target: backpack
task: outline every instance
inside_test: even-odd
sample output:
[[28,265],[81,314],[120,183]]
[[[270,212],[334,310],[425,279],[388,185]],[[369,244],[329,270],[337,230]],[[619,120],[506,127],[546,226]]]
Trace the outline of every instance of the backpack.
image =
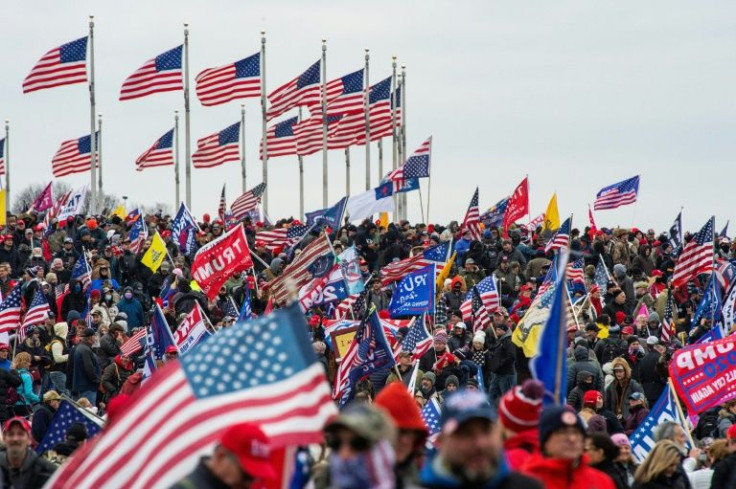
[[695,429],[695,437],[700,440],[707,437],[717,438],[718,436],[719,413],[720,407],[715,407],[703,413],[699,419]]
[[603,347],[601,352],[601,356],[599,360],[601,365],[611,362],[614,359],[626,353],[627,348],[623,348],[620,340],[608,337],[610,338],[604,339],[605,343]]

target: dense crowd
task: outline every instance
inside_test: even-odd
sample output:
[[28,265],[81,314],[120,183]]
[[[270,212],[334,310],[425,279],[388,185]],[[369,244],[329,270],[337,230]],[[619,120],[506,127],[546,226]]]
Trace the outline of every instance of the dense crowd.
[[[696,426],[666,423],[659,427],[657,444],[640,465],[634,461],[630,440],[668,384],[668,365],[674,351],[710,332],[712,317],[703,317],[690,327],[706,281],[695,280],[682,287],[672,287],[671,278],[678,256],[667,235],[635,229],[572,230],[570,260],[584,259],[584,280],[573,288],[575,322],[568,330],[567,406],[543,406],[544,387],[531,377],[525,352],[511,336],[531,304],[552,262],[552,253],[545,253],[543,232],[513,226],[507,239],[496,228],[486,227],[481,241],[474,240],[455,222],[445,225],[364,222],[327,230],[336,255],[354,245],[359,254],[368,303],[385,312],[395,285],[381,282],[380,269],[437,243],[450,241],[457,257],[438,297],[432,324],[432,347],[416,361],[408,351],[399,355],[397,368],[375,372],[357,384],[354,399],[325,430],[325,449],[314,457],[310,473],[316,487],[464,487],[707,488],[736,487],[736,401],[701,414]],[[62,399],[72,399],[93,414],[113,416],[141,386],[143,359],[140,354],[127,357],[120,349],[127,339],[150,323],[152,304],[159,301],[172,332],[198,303],[215,329],[230,327],[247,293],[255,316],[284,304],[274,304],[268,285],[322,230],[316,226],[292,248],[273,247],[258,234],[269,229],[301,225],[290,218],[269,225],[246,218],[243,223],[254,260],[254,272],[230,277],[213,301],[201,292],[189,273],[193,254],[185,256],[172,238],[172,216],[144,215],[149,237],[159,232],[170,256],[155,272],[140,262],[152,239],[130,243],[130,218],[76,216],[45,228],[39,215],[8,215],[0,249],[0,292],[4,298],[19,284],[25,309],[39,289],[46,296],[50,310],[43,322],[0,345],[0,410],[5,448],[0,457],[5,482],[17,487],[38,487],[87,437],[86,429],[77,423],[68,429],[66,440],[39,457],[30,449],[42,440]],[[269,444],[258,426],[235,424],[214,451],[179,487],[247,487],[256,479],[273,476],[270,464],[254,446]],[[469,289],[492,274],[497,279],[500,305],[484,330],[464,321],[460,307]],[[336,372],[334,347],[323,331],[334,309],[322,306],[306,312],[314,349],[332,382]],[[196,234],[196,249],[226,233],[226,224],[205,214]],[[439,432],[431,437],[419,411],[431,401],[440,405]],[[719,260],[731,260],[735,252],[727,238],[714,243]],[[75,264],[87,258],[91,274],[88,282],[74,278]],[[602,262],[611,276],[604,290],[596,282],[596,268]],[[676,335],[662,334],[664,317],[672,317]],[[178,352],[172,348],[159,362],[174,361]],[[408,331],[401,328],[397,341]]]

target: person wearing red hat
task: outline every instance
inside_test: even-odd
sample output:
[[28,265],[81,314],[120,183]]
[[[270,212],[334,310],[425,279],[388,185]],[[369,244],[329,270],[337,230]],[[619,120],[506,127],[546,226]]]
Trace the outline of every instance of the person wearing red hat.
[[517,386],[506,392],[499,402],[498,415],[502,430],[502,436],[504,440],[504,448],[510,467],[517,471],[531,454],[539,452],[539,435],[538,430],[539,418],[542,408],[542,397],[544,393],[544,387],[538,380],[528,379],[521,386]]
[[164,360],[166,362],[173,361],[177,359],[178,359],[179,353],[178,349],[175,345],[170,345],[165,349],[165,353]]
[[4,423],[2,436],[5,448],[0,454],[0,471],[2,475],[3,487],[31,489],[41,489],[52,475],[56,468],[53,464],[39,456],[31,447],[32,441],[31,426],[25,418],[18,416],[10,419]]
[[220,488],[245,489],[255,487],[255,483],[274,479],[278,476],[270,459],[270,440],[257,424],[250,423],[240,423],[227,428],[223,433],[211,456],[202,458],[193,472],[173,485],[171,489],[216,489]]
[[730,454],[718,461],[713,468],[713,472],[710,488],[718,488],[735,487],[736,479],[736,425],[732,425],[726,432],[727,448]]

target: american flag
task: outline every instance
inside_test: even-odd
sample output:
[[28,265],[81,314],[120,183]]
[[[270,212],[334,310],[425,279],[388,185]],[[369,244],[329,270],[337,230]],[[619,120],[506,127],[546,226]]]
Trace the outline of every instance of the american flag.
[[[326,111],[326,115],[340,115],[362,111],[364,108],[365,92],[364,83],[364,68],[329,82],[325,85],[327,106]],[[321,105],[311,105],[309,108],[312,113],[317,113],[321,111]]]
[[736,275],[736,266],[728,260],[718,259],[716,262],[716,266],[714,270],[718,283],[720,284],[724,291],[728,290]]
[[570,243],[571,222],[571,218],[567,218],[560,227],[545,245],[545,253],[554,250],[559,250],[568,248]]
[[34,294],[32,301],[24,317],[23,322],[20,328],[21,336],[25,337],[26,328],[30,327],[43,322],[45,320],[47,313],[51,310],[45,295],[41,289],[38,289]]
[[557,278],[557,260],[556,255],[545,276],[542,283],[539,287],[536,294],[535,298],[544,296],[550,289],[554,290],[554,286],[556,282]]
[[[267,133],[267,149],[269,158],[282,156],[293,155],[297,154],[297,140],[295,134],[295,125],[298,119],[297,117],[293,117],[277,123],[268,128]],[[259,152],[263,160],[263,145],[261,140]]]
[[312,279],[308,268],[317,258],[330,252],[331,248],[326,233],[321,233],[319,237],[307,245],[291,264],[288,265],[280,275],[270,282],[272,295],[277,303],[283,303],[287,298],[287,284],[292,283],[296,291]]
[[302,238],[309,229],[309,227],[305,225],[293,225],[287,228],[279,228],[260,232],[256,234],[256,241],[262,241],[264,246],[265,247],[272,252],[279,248],[283,249],[292,246]]
[[602,294],[605,294],[607,287],[608,282],[611,280],[608,270],[602,258],[599,255],[599,259],[595,269],[594,280],[595,284],[601,289]]
[[[385,122],[391,127],[391,76],[370,87],[368,117],[372,142],[386,135],[374,129]],[[365,144],[366,121],[365,109],[343,117],[328,134],[329,149],[342,149],[352,145],[360,145]]]
[[67,400],[62,400],[49,425],[46,433],[36,449],[37,454],[42,454],[47,451],[53,449],[57,444],[65,441],[66,435],[66,431],[72,424],[77,423],[84,425],[87,430],[89,440],[101,431],[103,424],[103,420],[98,418],[88,411],[82,408],[76,406]]
[[[474,330],[478,330],[481,327],[485,328],[490,326],[490,318],[489,314],[497,310],[500,304],[500,300],[494,277],[490,276],[485,278],[475,286],[471,288],[466,295],[465,301],[461,305],[460,309],[465,322],[474,322]],[[480,319],[481,324],[475,324],[478,321],[472,321]],[[485,311],[477,311],[482,307]],[[488,323],[483,325],[487,319]]]
[[[301,156],[307,156],[313,154],[322,149],[323,145],[323,121],[321,115],[305,119],[293,125],[293,131],[296,138],[296,153]],[[327,115],[328,135],[330,130],[336,126],[342,118],[342,115]],[[331,147],[328,138],[328,149],[338,149]],[[269,154],[270,152],[270,143],[269,141]]]
[[85,254],[81,253],[72,270],[70,278],[79,281],[85,290],[90,284],[91,282],[91,271]]
[[[52,171],[54,177],[63,177],[75,173],[79,173],[87,171],[91,169],[91,137],[88,135],[80,138],[66,141],[62,143],[54,156],[52,160]],[[96,149],[99,149],[99,132],[97,132],[95,142]],[[97,165],[99,168],[99,153],[96,152]]]
[[422,357],[433,345],[433,339],[428,333],[425,324],[426,314],[414,321],[408,333],[402,342],[399,351],[404,351],[412,353],[412,360],[416,360]]
[[445,266],[450,254],[450,241],[432,246],[413,256],[396,262],[391,263],[381,268],[381,281],[384,286],[399,280],[409,273],[416,271],[432,264],[437,265],[438,270]]
[[362,294],[358,293],[350,295],[338,304],[335,308],[335,318],[345,318],[350,315],[353,310],[353,306]]
[[233,218],[238,221],[244,218],[247,212],[256,209],[261,200],[261,197],[266,189],[266,183],[262,183],[247,191],[234,201],[231,207]]
[[636,202],[638,194],[639,182],[639,177],[638,175],[624,181],[605,187],[598,192],[594,205],[594,210],[614,209],[618,207]]
[[690,241],[685,244],[676,264],[673,274],[673,283],[675,287],[686,284],[690,280],[702,273],[706,273],[713,270],[714,251],[713,247],[714,235],[714,217],[711,217],[698,233],[696,233]]
[[441,431],[441,410],[438,401],[433,397],[427,401],[421,411],[421,417],[427,427],[429,432],[429,436],[427,440],[427,446],[431,448],[433,447]]
[[227,65],[202,71],[196,78],[196,93],[202,105],[207,106],[219,105],[233,100],[252,97],[257,97],[261,96],[260,61],[260,52],[248,57]]
[[225,221],[225,215],[227,211],[226,198],[226,184],[223,184],[223,186],[218,206],[218,215],[221,220]]
[[5,138],[1,138],[3,139],[0,139],[0,176],[5,174],[6,170],[5,161]]
[[567,266],[567,270],[566,277],[568,281],[574,284],[577,283],[585,284],[584,273],[584,260],[582,257],[577,260],[573,262],[569,262]]
[[480,216],[480,220],[485,223],[486,227],[497,227],[502,225],[505,214],[510,198],[508,197],[502,199],[492,206]]
[[673,319],[673,299],[672,290],[668,288],[667,302],[666,300],[665,308],[662,320],[661,337],[660,339],[665,343],[669,344],[670,340],[675,337],[676,331]]
[[64,85],[86,82],[86,58],[88,37],[87,36],[62,45],[49,51],[41,58],[23,81],[23,92],[27,93],[43,89]]
[[403,166],[404,178],[418,178],[429,177],[430,167],[431,153],[432,137],[430,136],[406,161]]
[[158,139],[150,148],[137,158],[136,162],[136,170],[141,171],[146,168],[174,165],[173,151],[174,129],[171,129]]
[[[235,325],[218,333],[177,361],[168,363],[154,374],[140,393],[134,397],[119,418],[94,440],[84,445],[57,471],[46,487],[86,489],[169,487],[190,472],[202,454],[210,452],[224,430],[238,420],[246,419],[259,425],[269,437],[273,448],[322,442],[322,428],[330,417],[337,414],[331,398],[324,370],[310,349],[302,347],[309,342],[305,320],[297,305],[293,304],[268,316]],[[244,353],[237,345],[247,345]]]
[[178,46],[148,61],[140,68],[125,80],[121,88],[120,100],[128,100],[143,97],[155,93],[179,90],[183,90],[182,61],[182,46]]
[[192,156],[192,163],[195,168],[209,168],[221,165],[226,162],[240,160],[240,155],[239,140],[240,136],[241,122],[238,122],[218,132],[200,139],[197,141],[197,149]]
[[[386,113],[382,104],[380,110],[377,110],[378,114],[372,114],[369,122],[371,134],[371,141],[376,141],[384,137],[392,136],[395,128],[398,129],[402,124],[401,89],[400,87],[390,95],[390,107],[395,115],[395,124],[391,116],[391,112]],[[364,141],[364,133],[358,136],[358,141]],[[394,105],[394,97],[396,97],[396,104]]]
[[479,216],[479,192],[477,187],[472,198],[467,212],[461,228],[465,231],[470,231],[471,239],[481,241],[482,237]]
[[538,226],[544,223],[546,219],[546,213],[542,213],[531,220],[528,224],[523,226],[530,234],[536,232]]
[[0,305],[0,333],[6,333],[15,330],[19,326],[21,318],[21,301],[22,297],[20,284],[17,284],[12,290],[4,299]]
[[145,342],[147,335],[147,330],[144,326],[131,336],[128,340],[124,342],[120,348],[122,354],[130,357],[142,350],[143,346],[143,342]]
[[321,91],[320,78],[321,60],[318,60],[303,73],[294,79],[282,86],[278,88],[268,95],[268,100],[271,105],[267,112],[267,120],[270,120],[280,115],[293,108],[303,105],[313,105],[320,102]]
[[132,253],[136,254],[140,253],[146,240],[148,237],[148,229],[143,217],[138,208],[131,212],[134,220],[129,232],[128,237],[130,240],[130,248]]

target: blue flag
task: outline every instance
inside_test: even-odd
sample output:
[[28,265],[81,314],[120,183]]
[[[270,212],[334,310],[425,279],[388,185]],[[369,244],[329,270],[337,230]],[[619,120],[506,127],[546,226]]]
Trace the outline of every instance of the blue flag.
[[486,225],[486,228],[497,227],[502,225],[505,212],[509,201],[509,197],[502,199],[494,205],[490,207],[487,211],[480,216],[480,220]]
[[[559,260],[558,276],[555,281],[555,288],[549,316],[539,338],[536,356],[531,359],[529,363],[533,377],[543,383],[545,387],[545,393],[544,400],[545,404],[563,405],[566,401],[567,391],[567,367],[566,362],[567,356],[566,352],[567,342],[567,311],[564,300],[566,293],[566,289],[564,285],[565,277],[564,271],[567,264],[567,254],[563,253]],[[553,263],[553,267],[558,265]]]
[[405,193],[411,191],[418,190],[420,186],[418,178],[406,178],[403,182],[400,189],[396,190],[396,193]]
[[392,296],[389,306],[389,310],[392,318],[404,316],[417,316],[425,313],[434,314],[435,280],[435,265],[430,265],[405,276],[397,285]]
[[36,449],[37,454],[41,454],[53,448],[59,443],[64,442],[66,430],[74,423],[80,423],[86,427],[88,434],[88,439],[93,437],[101,431],[102,424],[102,420],[95,419],[91,413],[87,413],[79,409],[70,402],[66,400],[62,400],[48,427],[47,431],[40,443]]
[[[717,324],[721,322],[722,318],[721,309],[722,311],[722,299],[720,286],[715,278],[716,274],[712,273],[705,289],[703,296],[698,305],[694,315],[690,326],[691,330],[699,323],[702,318],[708,318],[712,319],[713,330],[721,328]],[[719,337],[723,337],[722,333]]]
[[363,291],[365,286],[359,264],[360,256],[357,250],[353,245],[345,250],[338,257],[338,262],[342,270],[346,285],[347,285],[349,295],[357,294]]
[[185,204],[182,202],[176,215],[171,224],[172,240],[179,245],[180,251],[188,255],[191,253],[189,237],[194,235],[194,231],[198,229],[196,221]]
[[252,318],[251,297],[249,285],[247,278],[244,282],[244,297],[239,314],[238,315],[237,322],[240,322],[248,320]]
[[154,359],[159,359],[163,358],[167,347],[172,346],[176,346],[176,343],[163,313],[157,303],[154,307],[153,315],[147,339],[148,347],[152,350]]
[[347,201],[347,197],[344,197],[331,207],[311,212],[305,214],[308,226],[312,226],[316,224],[326,225],[334,229],[339,229],[342,225],[343,219],[345,212]]
[[656,442],[655,429],[664,422],[673,421],[685,427],[684,420],[680,418],[669,385],[666,385],[660,397],[651,409],[648,415],[630,437],[632,455],[638,463],[642,463],[653,448]]

